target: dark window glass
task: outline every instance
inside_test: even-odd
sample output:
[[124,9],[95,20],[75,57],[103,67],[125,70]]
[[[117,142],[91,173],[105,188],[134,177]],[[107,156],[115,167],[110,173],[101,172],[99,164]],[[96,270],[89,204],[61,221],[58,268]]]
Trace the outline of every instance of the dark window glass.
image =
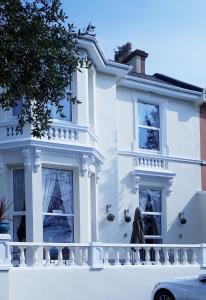
[[159,143],[159,132],[158,130],[143,128],[140,127],[139,130],[139,147],[142,149],[155,150],[159,151],[160,150]]
[[25,211],[25,193],[24,174],[24,169],[14,169],[13,172],[13,195],[14,207],[14,211],[18,212],[19,211]]
[[142,212],[162,212],[162,207],[161,192],[160,190],[142,189],[140,189],[139,198],[140,204],[140,208]]
[[43,233],[44,241],[47,242],[56,242],[60,243],[73,242],[73,217],[61,216],[57,216],[47,215],[44,217],[43,226]]
[[12,109],[12,112],[13,116],[17,116],[21,113],[22,107],[22,101],[18,101],[16,106]]
[[159,116],[159,107],[160,106],[151,104],[143,103],[139,102],[138,117],[139,121],[139,125],[140,125],[159,128],[160,127]]

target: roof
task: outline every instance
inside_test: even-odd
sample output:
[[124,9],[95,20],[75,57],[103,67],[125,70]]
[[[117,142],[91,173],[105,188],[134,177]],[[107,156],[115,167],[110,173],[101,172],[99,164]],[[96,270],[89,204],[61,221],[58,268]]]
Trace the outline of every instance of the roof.
[[161,83],[169,84],[175,86],[189,90],[200,92],[204,91],[203,90],[203,89],[199,87],[174,78],[164,75],[165,74],[156,73],[152,75],[145,74],[133,72],[130,72],[130,76],[132,76],[144,79]]

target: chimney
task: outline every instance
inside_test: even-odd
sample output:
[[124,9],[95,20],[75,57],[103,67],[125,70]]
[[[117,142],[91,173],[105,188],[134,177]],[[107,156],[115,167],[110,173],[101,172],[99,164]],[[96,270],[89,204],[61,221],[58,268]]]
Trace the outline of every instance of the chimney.
[[145,61],[149,54],[144,51],[136,49],[137,50],[132,51],[132,44],[128,42],[120,48],[119,46],[117,51],[115,51],[115,61],[118,62],[125,64],[127,64],[133,66],[132,72],[140,73],[145,74]]

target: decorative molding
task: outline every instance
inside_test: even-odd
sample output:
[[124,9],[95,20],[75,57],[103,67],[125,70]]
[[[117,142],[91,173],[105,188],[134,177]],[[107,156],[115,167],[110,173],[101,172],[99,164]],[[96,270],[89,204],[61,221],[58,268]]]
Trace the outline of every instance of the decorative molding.
[[81,169],[80,171],[82,177],[83,175],[83,178],[88,171],[88,167],[89,169],[88,165],[88,161],[89,157],[90,156],[83,154],[81,156]]
[[26,172],[30,171],[31,167],[31,162],[32,156],[31,149],[23,149],[22,152],[24,160],[24,167]]
[[196,164],[200,165],[203,164],[204,161],[199,159],[186,158],[180,157],[176,157],[167,155],[163,155],[147,153],[142,153],[134,151],[120,150],[118,150],[118,155],[124,156],[128,156],[136,158],[138,158],[138,156],[150,157],[154,158],[155,157],[158,159],[164,159],[168,161],[168,162],[171,161],[183,163]]
[[41,166],[41,150],[34,148],[34,170],[36,173]]
[[139,191],[140,181],[140,176],[133,174],[134,184],[134,193],[137,193]]
[[0,175],[4,174],[3,173],[4,167],[4,161],[3,156],[0,152]]
[[134,191],[136,192],[138,191],[141,184],[150,183],[158,183],[160,187],[164,187],[166,189],[167,195],[168,196],[171,194],[172,190],[173,181],[176,174],[168,171],[166,172],[162,171],[146,170],[134,170],[132,173],[132,174],[134,178]]

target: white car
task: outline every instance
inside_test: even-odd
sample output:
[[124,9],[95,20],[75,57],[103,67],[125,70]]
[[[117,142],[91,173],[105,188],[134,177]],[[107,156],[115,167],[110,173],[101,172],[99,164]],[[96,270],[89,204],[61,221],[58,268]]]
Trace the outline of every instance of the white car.
[[202,274],[198,277],[194,277],[178,279],[174,279],[157,283],[152,293],[152,300],[206,300],[206,274]]

